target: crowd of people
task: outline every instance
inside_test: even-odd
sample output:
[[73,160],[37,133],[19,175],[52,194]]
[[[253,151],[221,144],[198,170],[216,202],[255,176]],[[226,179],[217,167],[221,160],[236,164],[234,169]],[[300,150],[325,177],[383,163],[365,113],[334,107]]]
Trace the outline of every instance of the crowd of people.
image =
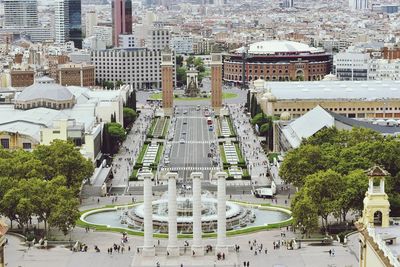
[[238,136],[240,140],[242,151],[246,160],[246,163],[248,163],[250,173],[254,177],[260,177],[260,179],[254,183],[263,184],[268,180],[261,178],[266,177],[268,166],[268,161],[263,149],[250,123],[250,118],[245,112],[243,105],[231,105],[228,106],[231,116],[233,124],[236,130]]

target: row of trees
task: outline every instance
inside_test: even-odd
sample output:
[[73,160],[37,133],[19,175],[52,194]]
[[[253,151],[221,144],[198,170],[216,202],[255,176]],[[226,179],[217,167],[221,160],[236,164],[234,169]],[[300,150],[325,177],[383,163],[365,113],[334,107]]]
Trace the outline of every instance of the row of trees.
[[192,66],[194,66],[199,73],[198,78],[198,82],[201,83],[203,78],[205,77],[205,68],[204,63],[202,59],[198,57],[190,56],[186,59],[186,66],[183,65],[183,57],[181,56],[177,56],[176,59],[177,66],[178,66],[176,71],[178,72],[176,73],[177,79],[177,85],[178,87],[182,86],[186,86],[187,78],[187,67]]
[[51,227],[55,227],[61,230],[66,234],[74,225],[79,216],[79,212],[78,208],[79,204],[78,197],[79,190],[83,180],[91,176],[93,172],[93,165],[91,161],[84,158],[73,144],[65,141],[56,140],[50,145],[39,145],[33,152],[29,152],[22,150],[11,151],[0,148],[0,213],[10,219],[11,223],[15,220],[22,229],[26,228],[33,217],[36,216],[39,220],[44,222],[46,231]]
[[319,216],[326,227],[328,215],[332,215],[344,222],[349,211],[360,212],[362,207],[362,203],[367,187],[367,178],[363,172],[376,164],[383,166],[390,174],[386,179],[386,191],[389,196],[392,215],[400,216],[400,148],[398,139],[390,137],[385,137],[374,131],[362,128],[354,128],[350,131],[333,128],[327,128],[320,131],[308,139],[303,141],[301,145],[287,154],[280,170],[280,175],[287,183],[291,183],[300,188],[292,204],[293,214],[295,221],[305,226],[310,230],[316,227]]

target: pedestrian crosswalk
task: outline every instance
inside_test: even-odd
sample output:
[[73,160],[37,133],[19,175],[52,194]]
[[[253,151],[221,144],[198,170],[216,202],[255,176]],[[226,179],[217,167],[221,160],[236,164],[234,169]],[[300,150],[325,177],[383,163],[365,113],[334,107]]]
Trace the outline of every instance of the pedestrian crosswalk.
[[180,141],[171,141],[168,143],[176,144],[180,143],[185,144],[208,144],[215,143],[215,141],[186,141],[183,143]]
[[163,171],[174,171],[191,170],[204,171],[219,170],[219,167],[164,167],[160,169]]

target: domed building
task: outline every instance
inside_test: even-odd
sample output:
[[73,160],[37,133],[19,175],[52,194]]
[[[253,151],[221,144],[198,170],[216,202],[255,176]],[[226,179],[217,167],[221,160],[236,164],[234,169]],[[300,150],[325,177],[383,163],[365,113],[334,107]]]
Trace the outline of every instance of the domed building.
[[332,55],[325,52],[323,49],[311,47],[306,44],[291,41],[272,40],[254,43],[248,47],[242,47],[233,51],[224,59],[224,81],[231,82],[238,84],[242,83],[243,69],[243,58],[245,54],[245,78],[247,82],[254,81],[261,78],[267,81],[309,81],[322,80],[325,76],[331,72],[332,59]]
[[24,110],[41,107],[49,108],[54,109],[68,109],[73,107],[75,103],[75,96],[65,87],[61,85],[56,84],[54,80],[48,77],[43,77],[36,79],[36,82],[32,85],[24,89],[21,93],[16,96],[15,101],[15,108]]

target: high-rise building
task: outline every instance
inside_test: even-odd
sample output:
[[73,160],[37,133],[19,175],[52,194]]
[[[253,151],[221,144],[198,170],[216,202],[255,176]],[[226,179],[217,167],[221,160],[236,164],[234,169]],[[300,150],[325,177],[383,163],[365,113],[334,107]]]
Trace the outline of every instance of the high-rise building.
[[113,0],[112,5],[112,11],[113,33],[113,44],[114,46],[118,46],[119,40],[119,35],[124,34],[132,34],[132,4],[131,0]]
[[68,9],[69,8],[67,0],[56,0],[55,3],[55,42],[61,44],[65,43],[68,39],[69,18],[68,17],[69,14]]
[[76,48],[82,49],[82,31],[81,10],[81,0],[68,0],[68,4],[69,8],[68,7],[69,16],[68,14],[69,22],[68,32],[69,37],[69,41],[73,41]]
[[368,9],[368,0],[349,0],[349,7],[352,9],[359,10]]
[[38,19],[37,0],[4,0],[4,28],[14,28],[16,27],[21,28],[33,28],[38,26]]
[[75,47],[82,48],[82,34],[81,11],[81,0],[56,0],[55,13],[55,42],[61,44],[70,41],[74,42]]
[[283,3],[283,7],[288,8],[290,8],[294,6],[294,0],[284,0]]
[[86,13],[85,25],[86,29],[86,37],[89,37],[94,35],[94,27],[97,26],[97,15],[95,11],[90,11]]

